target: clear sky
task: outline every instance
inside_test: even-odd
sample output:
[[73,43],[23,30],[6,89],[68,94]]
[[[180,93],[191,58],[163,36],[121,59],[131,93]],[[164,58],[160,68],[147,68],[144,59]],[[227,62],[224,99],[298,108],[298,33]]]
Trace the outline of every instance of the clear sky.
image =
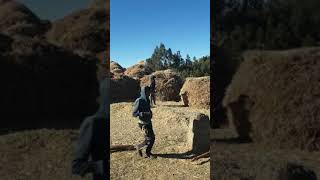
[[89,0],[17,0],[25,5],[35,13],[39,18],[49,20],[54,20],[62,18],[76,10],[82,9],[88,7],[91,1]]
[[155,47],[161,43],[165,44],[166,48],[171,48],[173,52],[180,50],[184,58],[188,53],[191,57],[195,56],[198,58],[210,54],[210,0],[111,0],[110,5],[110,52],[111,60],[114,60],[124,67],[128,67],[140,61],[150,57]]

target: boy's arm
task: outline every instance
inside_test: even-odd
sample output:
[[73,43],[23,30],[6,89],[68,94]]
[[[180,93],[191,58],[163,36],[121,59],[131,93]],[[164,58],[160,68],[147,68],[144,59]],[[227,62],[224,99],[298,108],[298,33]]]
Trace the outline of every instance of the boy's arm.
[[78,141],[76,145],[74,154],[75,156],[72,162],[72,173],[78,175],[83,176],[87,174],[88,173],[103,174],[104,172],[104,164],[103,160],[97,161],[89,161],[90,150],[93,134],[93,126],[94,116],[93,118],[92,116],[85,119],[80,128],[80,133]]
[[133,113],[133,115],[134,117],[138,117],[140,115],[139,108],[139,99],[137,99],[134,104]]
[[75,147],[75,151],[74,154],[75,156],[73,161],[72,162],[72,173],[78,175],[83,176],[90,171],[90,165],[89,161],[90,147],[91,142],[93,133],[92,131],[93,123],[93,117],[89,117],[85,119],[81,125],[79,138]]

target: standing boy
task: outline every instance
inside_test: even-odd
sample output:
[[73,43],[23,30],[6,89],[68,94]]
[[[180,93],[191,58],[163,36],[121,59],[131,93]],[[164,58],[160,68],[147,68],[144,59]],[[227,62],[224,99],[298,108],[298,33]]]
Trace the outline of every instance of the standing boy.
[[152,159],[156,158],[151,152],[155,139],[155,134],[154,134],[151,120],[152,118],[152,112],[150,106],[150,102],[148,97],[150,96],[150,88],[147,86],[141,88],[141,93],[140,97],[136,100],[134,105],[133,114],[134,117],[138,117],[139,121],[138,123],[139,127],[144,133],[145,141],[140,144],[136,145],[136,149],[137,149],[139,155],[142,157],[142,153],[141,149],[146,148],[146,158],[148,158]]

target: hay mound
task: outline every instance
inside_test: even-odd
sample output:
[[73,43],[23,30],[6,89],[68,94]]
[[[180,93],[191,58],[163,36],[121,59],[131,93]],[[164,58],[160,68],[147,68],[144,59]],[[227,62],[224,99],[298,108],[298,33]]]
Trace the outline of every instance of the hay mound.
[[114,61],[111,61],[110,66],[110,71],[115,74],[122,74],[126,71],[125,70],[121,65]]
[[91,54],[96,54],[104,51],[106,47],[109,47],[109,26],[107,22],[108,17],[108,13],[105,9],[101,8],[90,8],[75,12],[67,16],[62,19],[53,22],[52,27],[46,35],[48,40],[52,43],[70,50],[74,51],[85,52]]
[[[172,70],[168,69],[168,70],[154,72],[152,75],[154,75],[156,79],[156,98],[161,101],[180,101],[180,98],[179,93],[181,88],[183,84],[183,80],[182,79],[177,73]],[[146,77],[141,78],[140,82],[141,86],[149,86],[150,84],[150,76],[144,76]]]
[[187,136],[187,142],[189,149],[193,151],[195,153],[201,153],[206,152],[210,150],[210,139],[209,124],[210,126],[209,120],[210,122],[209,117],[204,114],[200,113],[197,113],[189,118],[189,122]]
[[70,52],[59,48],[42,40],[27,38],[14,39],[11,45],[11,49],[1,53],[0,69],[2,86],[0,96],[1,113],[3,117],[11,117],[2,119],[2,128],[28,128],[47,127],[49,128],[74,127],[79,125],[79,120],[95,111],[96,107],[97,86],[96,79],[96,67],[95,62],[80,57]]
[[139,63],[128,68],[127,69],[125,72],[125,76],[126,75],[133,78],[138,79],[142,78],[143,76],[151,74],[153,72],[151,68],[150,67],[146,65],[144,61],[140,61]]
[[186,106],[201,108],[209,109],[210,107],[210,78],[208,75],[207,77],[191,78],[187,78],[180,92],[180,95],[183,101]]
[[245,138],[249,138],[256,142],[260,142],[271,147],[290,148],[296,148],[312,150],[320,150],[320,86],[320,63],[319,59],[320,55],[320,48],[303,48],[284,51],[252,51],[244,54],[244,61],[240,66],[227,90],[223,104],[227,108],[229,120],[233,123],[240,137]]
[[138,99],[140,90],[139,81],[130,77],[123,75],[119,75],[113,74],[110,85],[111,91],[110,89],[111,96],[111,100],[112,102],[129,101],[134,101],[137,97]]
[[11,36],[15,35],[30,36],[42,35],[43,34],[48,30],[50,26],[50,22],[48,21],[43,21],[38,18],[34,13],[25,6],[22,4],[16,1],[7,1],[3,0],[1,1],[0,2],[0,32]]

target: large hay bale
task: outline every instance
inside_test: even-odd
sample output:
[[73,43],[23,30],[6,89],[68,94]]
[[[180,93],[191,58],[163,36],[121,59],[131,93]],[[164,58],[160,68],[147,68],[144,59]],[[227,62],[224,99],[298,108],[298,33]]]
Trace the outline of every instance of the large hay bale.
[[112,78],[111,79],[111,86],[110,84],[111,91],[110,89],[111,95],[111,101],[113,102],[128,101],[132,101],[139,97],[140,88],[139,83],[139,81],[130,77],[123,75],[119,75],[113,74]]
[[209,120],[210,122],[209,117],[204,114],[198,113],[194,114],[196,115],[190,117],[189,119],[189,123],[187,135],[187,142],[189,150],[194,152],[195,153],[200,153],[209,151],[210,147],[210,136],[209,129],[210,125]]
[[187,78],[180,91],[180,95],[185,105],[188,106],[192,107],[209,109],[210,107],[210,78],[211,77],[207,76],[205,77],[191,78]]
[[125,74],[126,75],[133,78],[138,79],[142,78],[143,76],[151,74],[153,72],[151,68],[150,67],[146,65],[144,61],[140,61],[139,63],[130,67],[126,69]]
[[11,0],[1,0],[0,3],[0,32],[11,36],[15,35],[30,36],[43,35],[50,27],[50,22],[48,21],[43,21],[38,18],[34,13],[25,6],[17,1]]
[[88,9],[80,10],[73,13],[67,16],[62,19],[53,22],[52,27],[46,35],[48,40],[52,43],[70,50],[77,52],[85,52],[90,54],[96,54],[105,51],[106,47],[109,47],[109,23],[106,22],[109,18],[109,13],[103,8],[90,8]]
[[0,103],[2,119],[1,123],[3,128],[29,128],[46,127],[51,128],[74,127],[78,127],[81,121],[84,117],[94,113],[97,107],[96,98],[97,94],[96,71],[96,63],[80,57],[70,52],[57,47],[42,40],[28,38],[14,39],[11,45],[11,49],[1,53],[0,66],[1,77],[2,86],[0,96]]
[[[162,71],[157,71],[151,74],[155,76],[156,82],[156,98],[161,101],[180,101],[180,98],[179,93],[181,88],[183,84],[183,81],[179,74],[170,69]],[[140,79],[140,85],[143,86],[149,86],[150,84],[150,76],[146,76]]]
[[266,144],[270,147],[291,148],[296,148],[312,150],[320,150],[320,83],[320,63],[319,59],[320,55],[320,48],[303,48],[284,51],[251,51],[244,54],[244,61],[240,66],[227,90],[223,104],[227,108],[229,120],[232,122],[240,137],[245,139],[249,138],[256,142],[260,142]]

